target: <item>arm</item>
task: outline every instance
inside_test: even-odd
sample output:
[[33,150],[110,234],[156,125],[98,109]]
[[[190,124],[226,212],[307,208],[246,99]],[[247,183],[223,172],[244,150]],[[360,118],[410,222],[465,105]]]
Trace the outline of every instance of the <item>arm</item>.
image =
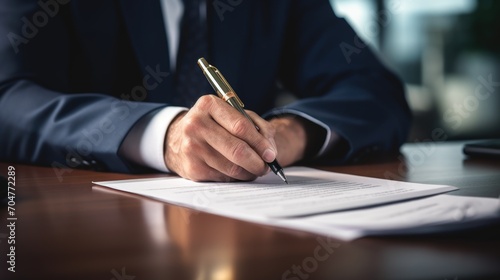
[[59,14],[49,20],[47,24],[35,30],[26,30],[24,18],[31,22],[33,12],[41,10],[36,1],[18,0],[4,0],[0,6],[0,56],[2,60],[0,64],[0,143],[0,160],[48,165],[58,168],[63,167],[79,167],[124,172],[138,171],[138,167],[118,155],[118,150],[124,138],[135,123],[148,113],[164,106],[158,104],[129,102],[98,93],[71,93],[71,48],[68,15],[61,4]]
[[[342,42],[355,38],[354,32],[343,20],[336,18],[327,0],[292,1],[282,64],[279,75],[285,86],[299,97],[299,101],[283,108],[277,108],[266,115],[268,123],[249,111],[251,117],[261,129],[260,134],[234,110],[217,98],[207,96],[200,99],[194,107],[176,119],[168,130],[165,145],[167,167],[182,176],[190,179],[223,181],[231,179],[250,180],[265,173],[264,161],[272,161],[275,155],[283,167],[301,160],[314,159],[315,163],[332,163],[358,159],[369,151],[388,153],[397,150],[406,137],[410,120],[401,82],[383,66],[367,48],[349,63],[339,47]],[[223,114],[234,114],[232,117],[219,117]],[[273,151],[266,155],[267,148]]]
[[[396,151],[406,139],[410,124],[410,113],[404,97],[403,87],[399,79],[382,65],[368,47],[359,47],[363,44],[346,22],[335,16],[328,0],[305,0],[296,2],[292,5],[280,76],[286,88],[297,95],[300,100],[287,106],[275,109],[265,116],[269,118],[276,117],[286,114],[295,114],[305,126],[321,128],[326,136],[323,149],[314,162],[331,164],[336,162],[355,161],[371,154],[386,154]],[[346,57],[342,49],[347,44],[357,48],[358,52]],[[335,140],[335,135],[341,136]]]

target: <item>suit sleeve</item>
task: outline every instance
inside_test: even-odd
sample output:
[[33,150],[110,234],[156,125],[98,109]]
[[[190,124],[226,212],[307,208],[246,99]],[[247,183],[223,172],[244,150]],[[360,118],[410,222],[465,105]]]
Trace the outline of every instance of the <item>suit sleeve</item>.
[[[71,49],[68,29],[62,3],[56,16],[50,15],[35,17],[36,13],[42,10],[35,0],[4,0],[0,6],[0,147],[0,160],[4,161],[47,165],[57,168],[64,167],[98,169],[119,172],[134,172],[140,170],[140,166],[135,166],[118,155],[118,149],[130,129],[137,121],[150,112],[162,108],[161,104],[131,102],[122,100],[103,94],[88,92],[73,94],[70,87],[70,57]],[[59,4],[65,1],[52,1]]]
[[338,142],[332,141],[326,144],[326,152],[316,159],[316,163],[342,163],[348,161],[357,161],[367,157],[395,152],[406,139],[410,125],[411,117],[404,95],[404,89],[401,82],[396,76],[383,66],[371,51],[358,37],[344,19],[336,17],[328,0],[299,0],[293,2],[289,19],[280,77],[285,87],[299,96],[299,100],[285,107],[275,109],[269,114],[276,115],[290,112],[306,116],[326,126],[341,138],[346,145],[344,153],[338,153],[336,149]]

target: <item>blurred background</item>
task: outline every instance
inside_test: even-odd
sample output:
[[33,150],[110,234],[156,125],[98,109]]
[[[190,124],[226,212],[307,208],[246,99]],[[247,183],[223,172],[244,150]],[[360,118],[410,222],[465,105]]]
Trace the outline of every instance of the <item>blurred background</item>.
[[500,138],[500,15],[500,0],[330,0],[338,16],[344,17],[353,27],[361,38],[377,51],[388,66],[396,71],[405,82],[407,90],[407,97],[414,115],[414,123],[408,142],[431,140],[433,131],[443,131],[448,140],[455,140],[489,138]]

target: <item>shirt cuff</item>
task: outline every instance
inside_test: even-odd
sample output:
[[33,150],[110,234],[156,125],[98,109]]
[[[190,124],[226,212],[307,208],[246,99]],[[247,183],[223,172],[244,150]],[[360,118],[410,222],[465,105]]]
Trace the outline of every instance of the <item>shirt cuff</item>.
[[318,125],[322,127],[326,130],[326,135],[325,140],[322,146],[316,155],[314,156],[315,158],[320,157],[323,155],[340,140],[339,135],[334,131],[326,124],[319,120],[303,112],[297,110],[280,108],[280,114],[291,114],[299,116]]
[[170,172],[165,163],[164,156],[164,143],[167,129],[175,117],[180,113],[189,109],[182,107],[170,106],[159,110],[151,112],[139,120],[132,128],[123,141],[119,151],[119,154],[128,160],[138,164],[164,172]]

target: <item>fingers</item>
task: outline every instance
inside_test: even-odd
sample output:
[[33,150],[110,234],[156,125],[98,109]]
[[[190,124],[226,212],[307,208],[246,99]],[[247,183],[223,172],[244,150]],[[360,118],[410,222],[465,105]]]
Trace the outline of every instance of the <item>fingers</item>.
[[[255,151],[260,158],[267,162],[271,162],[277,157],[277,150],[273,142],[274,134],[273,126],[251,111],[247,111],[250,115],[251,119],[254,121],[255,125],[251,122],[243,115],[222,100],[214,96],[211,96],[210,105],[207,109],[214,120],[231,134],[242,140],[249,145],[249,147]],[[238,146],[234,148],[235,157],[239,156],[241,151],[241,155],[247,155],[244,151],[247,148],[242,144],[244,146]],[[256,124],[260,130],[255,129]],[[233,162],[238,159],[232,158]]]
[[[235,137],[224,129],[220,127],[212,130],[213,133],[207,133],[205,136],[206,141],[213,149],[219,153],[226,159],[232,163],[257,176],[263,176],[267,171],[267,166],[258,154],[245,142],[240,139]],[[232,173],[236,173],[237,170],[231,171],[225,169],[224,174]],[[223,166],[227,166],[227,164],[220,164]]]
[[265,138],[267,139],[277,153],[278,150],[276,146],[275,139],[276,130],[274,125],[273,125],[269,122],[261,118],[259,115],[252,111],[246,110],[247,113],[251,118],[255,124],[259,129],[259,133]]
[[214,169],[219,171],[226,179],[221,181],[227,181],[230,179],[234,179],[242,181],[248,181],[255,180],[257,176],[249,172],[242,167],[226,159],[224,156],[213,149],[209,149],[210,156],[205,159],[207,165]]
[[171,171],[175,171],[179,175],[185,178],[195,181],[213,181],[228,182],[234,180],[254,180],[256,176],[230,162],[211,147],[201,138],[185,133],[181,136],[182,140],[176,149],[167,148],[167,161],[171,165],[167,165]]
[[[267,171],[267,167],[259,154],[247,142],[239,137],[258,137],[265,140],[257,131],[251,122],[227,104],[214,96],[207,96],[206,98],[202,97],[194,106],[194,114],[201,116],[199,120],[195,120],[191,122],[192,126],[188,130],[187,134],[193,138],[202,137],[210,147],[222,156],[216,157],[219,162],[218,167],[224,168],[221,172],[230,176],[238,173],[238,168],[230,169],[232,168],[226,160],[236,165],[255,176],[263,176]],[[249,136],[240,131],[231,133],[226,127],[235,127],[232,122],[241,123],[248,132]],[[209,160],[214,168],[216,165],[215,160]],[[246,175],[237,175],[241,177],[232,177],[240,179]],[[211,154],[204,157],[207,158],[215,155]],[[208,113],[209,116],[202,115]],[[236,123],[236,127],[241,126]],[[235,136],[233,133],[240,134]],[[236,122],[233,118],[237,118]]]
[[168,168],[183,177],[196,181],[227,181],[232,179],[241,180],[252,180],[267,173],[269,169],[264,161],[270,162],[274,160],[277,152],[274,142],[274,127],[249,110],[251,117],[260,128],[260,133],[246,117],[226,103],[215,96],[203,96],[197,102],[186,114],[176,118],[167,131],[165,147],[165,161]]

